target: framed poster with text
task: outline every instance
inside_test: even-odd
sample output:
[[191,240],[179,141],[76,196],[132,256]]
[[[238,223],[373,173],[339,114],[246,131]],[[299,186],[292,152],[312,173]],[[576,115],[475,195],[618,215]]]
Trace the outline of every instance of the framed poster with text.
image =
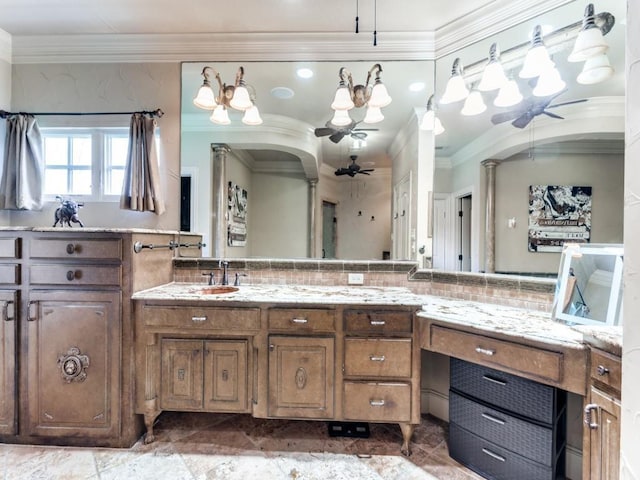
[[228,246],[245,246],[247,238],[247,190],[230,181],[228,184],[228,221],[227,242]]
[[565,186],[533,185],[529,187],[529,209],[528,252],[561,252],[565,242],[578,243],[590,243],[592,194],[592,186]]

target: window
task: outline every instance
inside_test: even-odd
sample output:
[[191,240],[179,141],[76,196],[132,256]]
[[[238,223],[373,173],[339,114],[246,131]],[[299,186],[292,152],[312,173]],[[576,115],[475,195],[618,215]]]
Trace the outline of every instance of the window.
[[80,197],[89,200],[117,201],[121,192],[128,149],[128,129],[88,129],[84,128],[64,129],[42,129],[43,153],[45,165],[44,194],[52,201],[57,195]]

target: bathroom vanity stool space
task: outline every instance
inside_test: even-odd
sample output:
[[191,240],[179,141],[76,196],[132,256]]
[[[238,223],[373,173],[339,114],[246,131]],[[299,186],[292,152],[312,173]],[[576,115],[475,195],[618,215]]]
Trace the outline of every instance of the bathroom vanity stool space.
[[145,443],[154,441],[153,423],[162,411],[226,412],[247,413],[259,418],[280,418],[331,421],[399,423],[403,436],[402,453],[409,454],[409,443],[415,425],[420,424],[420,361],[415,324],[419,300],[409,304],[345,304],[335,300],[340,288],[325,287],[320,296],[296,294],[295,286],[278,288],[290,291],[287,297],[301,300],[276,303],[260,292],[262,286],[241,286],[238,293],[183,297],[173,286],[173,293],[166,295],[161,286],[135,296],[136,336],[136,413],[144,415],[146,430]]

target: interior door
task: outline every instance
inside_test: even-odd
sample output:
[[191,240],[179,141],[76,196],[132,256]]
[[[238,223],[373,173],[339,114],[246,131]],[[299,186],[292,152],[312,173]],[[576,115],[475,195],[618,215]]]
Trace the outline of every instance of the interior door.
[[326,258],[331,259],[336,258],[337,240],[337,229],[336,204],[326,201],[322,201],[322,254],[323,252],[322,258]]
[[411,258],[410,234],[411,222],[411,175],[409,174],[399,181],[394,190],[394,204],[395,206],[393,214],[393,244],[394,260],[405,260]]

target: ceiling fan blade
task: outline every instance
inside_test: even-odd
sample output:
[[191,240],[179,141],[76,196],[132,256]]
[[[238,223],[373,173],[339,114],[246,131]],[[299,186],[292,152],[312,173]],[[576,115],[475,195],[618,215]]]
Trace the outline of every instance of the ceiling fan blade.
[[579,99],[575,100],[559,103],[551,105],[550,105],[546,108],[553,108],[557,107],[562,106],[573,104],[586,102],[589,99]]
[[347,169],[343,168],[339,168],[334,172],[336,176],[340,176],[343,175],[348,174],[351,172]]
[[318,137],[327,136],[336,133],[336,130],[332,128],[320,127],[321,128],[316,128],[314,131],[315,136]]
[[366,171],[360,170],[354,173],[357,173],[366,175],[370,175],[370,173]]
[[338,131],[329,136],[329,139],[334,143],[338,143],[343,139],[346,134],[346,132],[340,131]]
[[542,113],[552,118],[559,119],[564,119],[564,117],[558,115],[548,111],[544,110]]
[[362,169],[358,171],[361,173],[372,172],[376,170],[374,169]]
[[514,110],[494,114],[491,118],[492,123],[495,124],[503,123],[508,121],[513,120],[524,114],[526,114],[526,110],[520,109]]
[[519,128],[523,128],[527,126],[535,116],[533,113],[529,111],[514,120],[512,123],[513,126]]

